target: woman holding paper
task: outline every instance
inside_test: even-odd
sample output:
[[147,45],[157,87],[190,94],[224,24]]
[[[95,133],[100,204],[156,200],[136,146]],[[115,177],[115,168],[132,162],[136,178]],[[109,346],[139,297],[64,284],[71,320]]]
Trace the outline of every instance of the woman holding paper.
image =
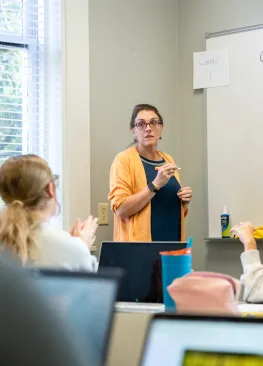
[[158,142],[162,137],[164,123],[159,111],[154,106],[145,104],[136,105],[131,116],[130,129],[133,134],[135,145],[120,153],[116,156],[112,165],[110,175],[110,189],[109,198],[114,215],[114,241],[176,241],[185,240],[184,220],[188,210],[188,206],[192,198],[192,191],[190,187],[181,187],[178,170],[182,169],[177,166],[171,156],[156,149]]

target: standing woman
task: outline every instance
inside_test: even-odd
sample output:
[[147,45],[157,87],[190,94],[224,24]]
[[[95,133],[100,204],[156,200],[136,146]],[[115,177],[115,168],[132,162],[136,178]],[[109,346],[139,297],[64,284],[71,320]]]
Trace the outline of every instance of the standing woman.
[[184,219],[188,211],[188,205],[192,198],[192,191],[190,187],[181,187],[177,167],[172,157],[158,150],[157,145],[162,136],[163,128],[163,119],[156,107],[146,104],[138,104],[134,109],[131,117],[130,126],[136,145],[118,154],[115,158],[111,168],[110,177],[110,189],[109,198],[114,215],[114,241],[185,241]]

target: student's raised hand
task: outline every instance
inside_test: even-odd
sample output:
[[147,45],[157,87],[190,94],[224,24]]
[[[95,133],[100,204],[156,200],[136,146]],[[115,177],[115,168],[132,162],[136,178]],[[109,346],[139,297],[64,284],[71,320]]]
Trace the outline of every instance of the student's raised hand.
[[189,187],[182,187],[178,192],[177,196],[181,199],[183,203],[190,203],[190,202],[192,199],[192,189]]
[[98,225],[98,219],[91,216],[89,216],[85,221],[81,222],[82,221],[78,218],[70,232],[72,236],[79,237],[87,244],[89,248],[90,248],[95,241],[96,238],[95,233],[97,229]]
[[249,222],[242,222],[239,224],[234,226],[230,231],[230,233],[238,236],[240,240],[243,244],[244,245],[245,251],[250,250],[257,249],[256,241],[255,240],[253,236],[254,229],[253,228],[252,224]]

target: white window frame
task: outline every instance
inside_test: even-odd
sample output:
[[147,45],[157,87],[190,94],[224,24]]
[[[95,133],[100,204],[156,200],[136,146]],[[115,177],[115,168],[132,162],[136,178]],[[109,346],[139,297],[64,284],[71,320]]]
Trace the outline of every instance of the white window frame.
[[[53,168],[55,174],[57,173],[62,174],[60,181],[60,186],[63,187],[63,201],[59,199],[63,209],[63,225],[66,230],[74,223],[76,217],[85,218],[91,213],[90,170],[90,99],[89,82],[90,84],[89,71],[89,1],[77,0],[61,0],[61,39],[62,55],[58,55],[61,59],[62,68],[61,72],[62,98],[62,128],[55,133],[62,135],[62,172]],[[45,10],[50,16],[49,23],[55,23],[52,19],[56,14],[54,8],[57,1],[49,0],[45,0],[45,5],[50,7]],[[56,150],[56,137],[49,132],[49,159]],[[6,41],[12,43],[19,41],[17,37],[9,36],[5,36]],[[93,215],[97,215],[96,207],[93,207]],[[52,27],[45,28],[45,29],[52,33]],[[26,41],[32,44],[32,39]],[[52,90],[52,84],[48,85]],[[22,43],[25,44],[24,37]],[[48,117],[52,119],[52,115]]]
[[[52,32],[56,24],[54,21],[54,9],[59,2],[52,0],[27,0],[26,8],[28,12],[25,16],[25,21],[29,23],[33,22],[30,11],[31,6],[37,8],[38,2],[43,2],[44,8],[44,32],[43,37],[44,46],[43,48],[45,54],[41,55],[41,45],[39,48],[39,37],[32,34],[37,28],[27,25],[25,28],[28,34],[0,34],[0,47],[4,46],[11,49],[26,49],[28,53],[28,59],[31,63],[30,68],[33,81],[27,80],[28,91],[27,102],[30,106],[30,113],[26,112],[27,106],[24,99],[22,106],[23,110],[22,115],[23,122],[22,129],[22,153],[28,153],[32,152],[41,156],[48,161],[52,168],[54,174],[58,174],[62,181],[62,124],[61,120],[62,116],[62,107],[55,105],[56,110],[60,112],[60,124],[52,127],[56,129],[54,138],[50,124],[52,120],[57,120],[57,115],[55,115],[52,108],[56,102],[51,93],[57,93],[57,88],[61,88],[61,80],[60,85],[56,85],[51,81],[54,75],[62,74],[61,45],[57,50],[53,43]],[[61,183],[58,195],[58,200],[61,208],[59,217],[55,218],[58,224],[62,225],[63,218],[62,187]],[[59,148],[60,161],[58,162],[57,156],[53,159]],[[56,63],[52,71],[48,66],[53,65],[54,58]],[[55,31],[59,33],[59,40],[61,43],[61,29]],[[56,55],[50,61],[50,55],[56,51]],[[36,138],[35,134],[42,134],[42,139]],[[46,38],[48,40],[51,50],[47,49]],[[48,138],[48,149],[44,140]],[[40,78],[40,73],[44,82],[39,82]],[[41,57],[43,62],[38,62]],[[32,32],[30,35],[30,28]]]
[[[26,153],[30,151],[34,150],[35,153],[45,157],[44,146],[41,150],[40,142],[37,147],[37,149],[33,149],[34,134],[35,130],[32,125],[36,123],[39,128],[40,124],[40,120],[38,112],[40,103],[44,101],[44,97],[42,101],[34,93],[30,93],[30,89],[35,89],[34,86],[39,82],[37,81],[38,75],[38,71],[44,72],[44,65],[38,67],[36,62],[38,55],[37,46],[38,48],[38,39],[33,37],[32,33],[32,37],[12,34],[13,35],[0,35],[0,46],[6,47],[12,49],[26,49],[28,53],[28,61],[31,62],[30,68],[32,71],[32,82],[28,82],[29,91],[28,91],[31,96],[27,96],[30,105],[35,107],[37,110],[34,112],[36,117],[36,122],[29,118],[30,114],[27,114],[25,110],[23,110],[23,120],[27,119],[27,123],[23,122],[23,127],[22,134],[23,132],[22,142],[23,148],[21,153]],[[38,3],[38,0],[27,0],[27,10],[30,6],[30,4]],[[26,15],[27,22],[30,22],[30,16]],[[23,104],[22,108],[25,108],[24,102],[22,100]],[[27,29],[31,29],[28,26]],[[33,61],[35,56],[35,62]],[[36,129],[40,131],[40,128]]]
[[[90,168],[90,74],[89,51],[89,1],[77,0],[61,0],[62,8],[62,107],[63,145],[63,200],[64,228],[68,230],[78,217],[85,219],[91,212]],[[92,213],[95,217],[98,213],[94,211]]]

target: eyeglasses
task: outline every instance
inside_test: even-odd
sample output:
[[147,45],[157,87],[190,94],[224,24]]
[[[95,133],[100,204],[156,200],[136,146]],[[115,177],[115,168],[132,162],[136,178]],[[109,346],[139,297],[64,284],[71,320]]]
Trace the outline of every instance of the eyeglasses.
[[151,129],[155,129],[159,128],[162,124],[162,122],[158,120],[152,120],[149,122],[144,121],[140,121],[136,123],[135,124],[136,128],[138,128],[140,130],[145,130],[147,128],[148,124]]
[[55,185],[57,188],[59,185],[59,175],[53,175],[53,177],[52,181]]

